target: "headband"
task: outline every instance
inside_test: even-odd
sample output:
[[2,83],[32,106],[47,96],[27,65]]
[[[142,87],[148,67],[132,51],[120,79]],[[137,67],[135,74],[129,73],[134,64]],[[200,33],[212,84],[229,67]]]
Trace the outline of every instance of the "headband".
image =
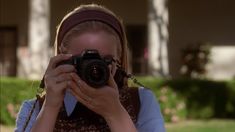
[[111,27],[111,28],[115,30],[115,31],[118,35],[121,41],[122,44],[123,42],[123,31],[121,25],[121,24],[117,18],[116,18],[112,15],[103,11],[95,10],[86,10],[82,11],[75,13],[71,15],[62,22],[62,24],[59,29],[57,40],[57,45],[61,43],[66,33],[71,29],[77,25],[87,21],[99,21],[106,24]]

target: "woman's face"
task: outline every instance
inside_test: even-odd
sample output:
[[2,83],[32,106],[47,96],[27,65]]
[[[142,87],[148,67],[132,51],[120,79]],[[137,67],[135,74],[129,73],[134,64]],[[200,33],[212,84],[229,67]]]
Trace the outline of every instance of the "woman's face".
[[[118,43],[119,45],[117,38],[113,35],[103,31],[98,31],[94,32],[86,32],[78,35],[72,38],[71,39],[68,45],[67,49],[67,53],[74,55],[77,55],[83,53],[81,52],[87,49],[96,49],[102,57],[107,56],[111,56],[115,59],[118,59],[118,54],[117,49]],[[116,71],[116,67],[113,65],[111,69],[111,73],[114,75]]]

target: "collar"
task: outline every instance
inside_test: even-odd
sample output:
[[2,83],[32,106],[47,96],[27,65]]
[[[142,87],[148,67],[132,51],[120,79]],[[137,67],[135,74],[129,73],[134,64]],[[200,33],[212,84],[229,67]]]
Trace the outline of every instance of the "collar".
[[64,100],[65,109],[68,117],[69,116],[72,114],[72,113],[77,103],[77,100],[67,89],[65,95]]

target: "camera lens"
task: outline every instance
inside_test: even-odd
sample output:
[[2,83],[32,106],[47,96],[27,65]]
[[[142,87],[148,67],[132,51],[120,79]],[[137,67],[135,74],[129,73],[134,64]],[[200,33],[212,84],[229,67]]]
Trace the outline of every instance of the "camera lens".
[[99,66],[95,65],[94,64],[91,68],[90,73],[87,74],[90,74],[91,79],[95,81],[99,81],[99,79],[103,78],[101,77],[105,74],[104,71],[105,73],[104,69]]
[[97,59],[93,59],[95,60],[90,60],[83,63],[84,65],[82,66],[83,70],[82,76],[83,74],[84,79],[87,83],[88,84],[93,87],[97,87],[96,88],[106,85],[109,78],[109,70],[107,64],[103,63],[105,62]]

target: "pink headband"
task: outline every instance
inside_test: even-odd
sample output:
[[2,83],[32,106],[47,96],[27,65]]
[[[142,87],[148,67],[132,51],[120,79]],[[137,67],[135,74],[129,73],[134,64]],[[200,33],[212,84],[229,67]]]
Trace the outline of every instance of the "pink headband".
[[112,15],[103,11],[95,10],[86,10],[78,12],[74,14],[73,14],[64,20],[59,30],[58,36],[57,39],[57,45],[61,43],[66,33],[75,26],[81,23],[88,21],[99,21],[104,23],[108,25],[113,29],[114,29],[117,34],[118,34],[122,44],[123,42],[123,31],[121,25],[121,24],[117,18],[116,18]]

